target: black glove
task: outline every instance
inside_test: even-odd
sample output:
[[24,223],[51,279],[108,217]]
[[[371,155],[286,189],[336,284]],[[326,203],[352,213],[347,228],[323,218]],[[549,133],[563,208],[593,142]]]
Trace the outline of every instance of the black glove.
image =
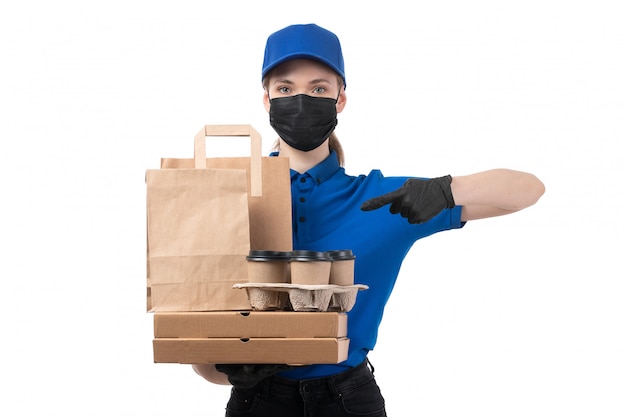
[[230,383],[236,388],[251,388],[255,386],[264,379],[269,377],[279,372],[291,369],[291,367],[287,365],[277,364],[216,364],[216,369],[221,372],[226,374]]
[[426,222],[446,208],[454,208],[455,204],[451,189],[452,176],[448,175],[446,176],[427,180],[417,179],[409,179],[404,183],[402,187],[394,191],[371,199],[364,202],[361,207],[361,210],[368,211],[377,209],[387,204],[391,204],[390,211],[393,215],[400,213],[401,216],[408,219],[409,223],[413,224]]

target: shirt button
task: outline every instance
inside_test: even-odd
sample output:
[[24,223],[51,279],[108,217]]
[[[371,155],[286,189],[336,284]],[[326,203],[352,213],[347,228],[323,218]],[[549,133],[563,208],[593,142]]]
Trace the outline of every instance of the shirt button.
[[306,218],[304,217],[299,217],[299,221],[301,222],[305,222],[306,220]]
[[300,197],[299,201],[301,202],[305,202],[307,200],[303,197]]
[[300,181],[301,183],[305,183],[306,182],[306,178],[302,177],[301,176]]

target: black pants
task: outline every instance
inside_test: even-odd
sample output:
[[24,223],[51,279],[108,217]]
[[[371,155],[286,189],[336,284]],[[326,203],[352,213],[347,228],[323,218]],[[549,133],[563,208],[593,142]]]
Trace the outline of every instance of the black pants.
[[226,409],[226,417],[347,417],[351,416],[370,417],[386,417],[385,404],[373,374],[373,369],[367,360],[358,366],[336,375],[322,378],[297,381],[274,376],[263,381],[253,388],[249,389],[232,389],[231,396]]

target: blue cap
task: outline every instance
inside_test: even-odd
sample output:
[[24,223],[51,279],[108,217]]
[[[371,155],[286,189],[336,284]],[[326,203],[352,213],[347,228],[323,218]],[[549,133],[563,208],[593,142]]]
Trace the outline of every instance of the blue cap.
[[269,36],[266,45],[262,73],[262,80],[274,68],[280,64],[289,60],[301,58],[317,60],[327,65],[340,75],[346,85],[343,56],[339,39],[335,34],[314,24],[305,24],[303,25],[291,25],[276,32]]

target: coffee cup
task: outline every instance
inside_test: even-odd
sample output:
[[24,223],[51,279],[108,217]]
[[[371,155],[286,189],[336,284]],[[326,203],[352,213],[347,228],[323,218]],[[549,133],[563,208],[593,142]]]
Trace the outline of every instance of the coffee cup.
[[351,250],[335,250],[327,252],[332,261],[330,273],[329,282],[332,285],[349,286],[354,284],[354,274],[355,256]]
[[248,281],[255,283],[289,283],[289,261],[291,252],[270,251],[262,250],[251,250],[246,258],[247,262],[248,276]]
[[329,285],[330,272],[332,261],[326,252],[322,252],[305,250],[296,250],[291,253],[290,260],[291,283],[303,285]]

